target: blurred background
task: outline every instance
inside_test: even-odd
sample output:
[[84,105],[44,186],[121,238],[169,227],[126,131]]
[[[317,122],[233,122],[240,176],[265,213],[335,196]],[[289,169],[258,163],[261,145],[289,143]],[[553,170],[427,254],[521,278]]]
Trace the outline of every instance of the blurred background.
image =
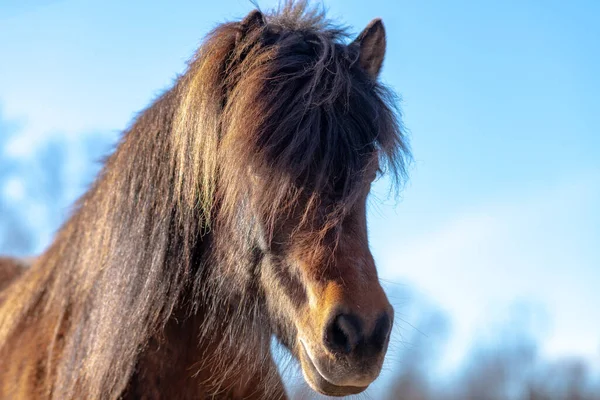
[[[326,0],[324,4],[333,20],[345,22],[357,34],[373,17],[382,17],[388,33],[388,50],[381,78],[402,97],[403,120],[410,138],[415,159],[399,199],[389,195],[389,181],[379,180],[369,202],[369,234],[381,278],[396,309],[394,337],[382,376],[360,399],[600,399],[600,1],[474,1]],[[123,131],[135,115],[171,84],[208,31],[218,23],[242,17],[254,7],[247,0],[182,1],[1,0],[0,5],[0,253],[20,256],[42,252],[68,214],[73,201],[84,192]],[[317,398],[306,388],[295,367],[282,365],[292,398]],[[277,5],[275,0],[257,1],[264,10]]]

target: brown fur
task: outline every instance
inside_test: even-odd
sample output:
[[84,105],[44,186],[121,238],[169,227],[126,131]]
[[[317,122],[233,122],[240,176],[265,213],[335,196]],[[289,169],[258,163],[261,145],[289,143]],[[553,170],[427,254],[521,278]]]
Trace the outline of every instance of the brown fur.
[[[22,273],[13,261],[0,261],[0,321],[0,398],[108,399],[125,398],[283,398],[283,387],[270,353],[270,338],[274,334],[297,355],[297,334],[305,328],[297,313],[312,304],[311,297],[323,299],[322,311],[340,301],[354,304],[348,290],[362,289],[366,309],[390,306],[379,286],[366,238],[365,199],[376,168],[388,166],[394,176],[402,175],[408,149],[400,130],[392,95],[361,67],[360,43],[344,44],[344,31],[331,26],[319,12],[303,3],[288,3],[261,23],[262,14],[251,14],[245,21],[220,25],[205,40],[182,77],[134,121],[88,192],[80,199],[71,218],[62,226],[50,248]],[[362,270],[343,266],[355,259],[364,260]]]
[[28,264],[24,261],[12,258],[0,257],[0,292],[5,288],[23,273]]

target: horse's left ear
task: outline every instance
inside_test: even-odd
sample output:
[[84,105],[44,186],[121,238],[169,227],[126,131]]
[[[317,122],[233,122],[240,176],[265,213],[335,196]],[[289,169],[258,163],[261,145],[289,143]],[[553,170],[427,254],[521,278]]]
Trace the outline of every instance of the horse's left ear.
[[359,64],[373,79],[377,78],[381,69],[385,53],[386,45],[386,38],[384,26],[381,19],[378,18],[371,21],[363,31],[358,36],[353,43],[359,46]]
[[236,37],[238,43],[244,36],[248,34],[251,30],[263,27],[266,23],[264,16],[261,11],[255,9],[246,16],[239,24],[239,30]]

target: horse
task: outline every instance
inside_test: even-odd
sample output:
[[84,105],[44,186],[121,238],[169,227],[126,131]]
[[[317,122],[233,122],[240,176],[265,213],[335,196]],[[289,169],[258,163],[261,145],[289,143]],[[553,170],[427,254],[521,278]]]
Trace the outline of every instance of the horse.
[[387,45],[383,21],[375,18],[355,39],[328,19],[323,10],[301,2],[287,2],[272,11],[253,10],[245,18],[220,24],[206,36],[181,76],[126,127],[114,151],[105,159],[101,171],[43,253],[25,262],[10,258],[0,259],[0,399],[192,399],[213,398],[278,399],[287,395],[272,352],[271,341],[274,337],[299,364],[306,382],[314,391],[335,397],[363,392],[380,374],[395,314],[380,284],[367,236],[366,202],[373,180],[387,172],[394,183],[403,182],[410,152],[395,94],[378,79]]

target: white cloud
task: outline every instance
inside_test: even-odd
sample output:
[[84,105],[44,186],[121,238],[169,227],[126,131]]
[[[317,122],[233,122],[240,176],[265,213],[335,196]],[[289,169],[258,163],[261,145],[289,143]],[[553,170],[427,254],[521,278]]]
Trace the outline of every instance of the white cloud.
[[562,182],[548,189],[519,194],[458,215],[434,231],[393,246],[387,246],[379,251],[378,263],[383,279],[402,280],[414,286],[421,294],[439,304],[451,317],[453,330],[448,357],[451,362],[458,362],[471,346],[473,340],[501,312],[517,302],[538,305],[545,309],[550,322],[537,328],[542,335],[541,349],[547,356],[568,355],[572,354],[594,359],[600,355],[600,321],[595,304],[600,304],[600,294],[597,290],[600,274],[598,270],[599,250],[595,244],[600,240],[599,212],[597,206],[600,200],[600,173],[594,172]]
[[6,196],[14,201],[20,201],[24,199],[25,195],[25,188],[22,181],[20,179],[12,177],[8,179],[5,183],[4,188],[4,193]]

